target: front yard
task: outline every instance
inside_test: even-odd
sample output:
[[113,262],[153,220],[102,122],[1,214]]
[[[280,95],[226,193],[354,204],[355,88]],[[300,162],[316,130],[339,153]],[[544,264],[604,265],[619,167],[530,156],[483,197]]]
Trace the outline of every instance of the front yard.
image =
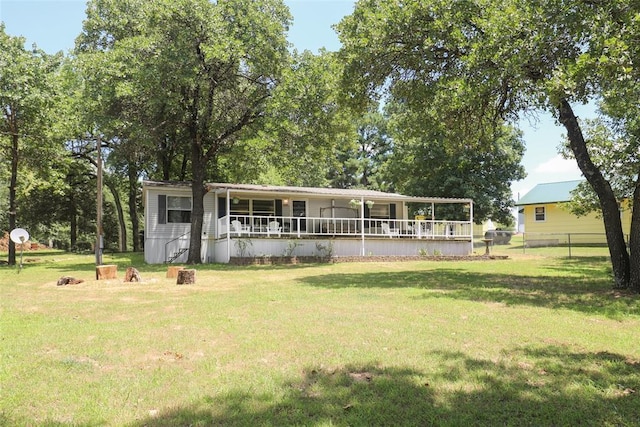
[[[252,425],[636,425],[640,416],[640,299],[610,291],[609,264],[604,257],[558,258],[512,252],[506,260],[447,262],[430,261],[349,263],[287,266],[197,266],[197,284],[180,286],[165,277],[165,265],[143,265],[139,255],[105,255],[105,263],[118,264],[120,280],[94,281],[93,257],[46,251],[25,254],[24,270],[0,266],[0,339],[2,343],[0,378],[0,425]],[[131,264],[141,271],[144,283],[123,283],[124,269]],[[86,280],[79,285],[55,286],[60,276],[74,276]]]

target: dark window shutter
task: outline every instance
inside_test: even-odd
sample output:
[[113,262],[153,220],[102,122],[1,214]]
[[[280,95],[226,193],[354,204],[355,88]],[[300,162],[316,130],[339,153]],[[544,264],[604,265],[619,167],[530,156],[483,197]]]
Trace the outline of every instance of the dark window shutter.
[[396,219],[396,205],[395,203],[391,203],[390,206],[390,219]]
[[226,215],[226,198],[224,197],[218,197],[218,218],[221,218]]
[[364,205],[364,217],[366,218],[370,218],[370,211],[369,207],[365,204]]
[[158,224],[166,224],[167,220],[166,216],[167,214],[166,203],[167,203],[166,199],[166,195],[158,195]]
[[276,199],[275,202],[275,216],[280,217],[282,216],[283,212],[283,204],[281,199]]

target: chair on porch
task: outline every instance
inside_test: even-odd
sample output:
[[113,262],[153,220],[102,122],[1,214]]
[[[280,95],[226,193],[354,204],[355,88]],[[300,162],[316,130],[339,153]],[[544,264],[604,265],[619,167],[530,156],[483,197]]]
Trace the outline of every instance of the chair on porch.
[[431,224],[420,221],[414,221],[413,225],[409,224],[408,229],[413,236],[419,238],[432,237],[432,233]]
[[278,221],[271,221],[268,223],[267,234],[269,237],[273,234],[277,234],[278,237],[280,237],[282,228],[279,223]]
[[383,234],[387,235],[391,238],[394,236],[399,236],[399,230],[395,228],[390,228],[390,225],[387,223],[382,223],[381,226],[383,233]]
[[242,222],[238,220],[232,220],[231,223],[232,229],[235,234],[236,232],[238,236],[240,236],[244,233],[249,233],[250,231],[250,227],[242,224]]

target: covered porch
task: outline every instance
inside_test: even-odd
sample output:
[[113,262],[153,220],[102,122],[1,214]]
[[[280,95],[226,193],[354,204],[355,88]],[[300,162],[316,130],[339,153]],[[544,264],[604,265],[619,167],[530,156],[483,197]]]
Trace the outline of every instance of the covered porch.
[[398,238],[433,239],[470,239],[472,235],[472,224],[468,221],[461,221],[426,219],[381,219],[332,217],[334,218],[311,217],[271,216],[267,217],[247,215],[226,215],[218,219],[219,238],[234,237],[260,238],[264,237],[273,238],[344,237],[352,237],[356,236]]
[[318,256],[330,246],[333,256],[400,255],[469,255],[473,250],[473,203],[471,199],[459,199],[414,197],[368,190],[285,187],[233,184],[210,184],[209,190],[215,194],[214,261],[227,262],[232,257],[282,255],[293,250],[295,255]]

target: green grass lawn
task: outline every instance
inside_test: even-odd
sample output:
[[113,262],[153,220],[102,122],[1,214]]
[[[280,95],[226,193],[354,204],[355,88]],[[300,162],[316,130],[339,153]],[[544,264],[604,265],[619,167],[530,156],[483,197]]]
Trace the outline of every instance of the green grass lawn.
[[[493,250],[510,255],[506,260],[447,262],[350,263],[323,265],[233,267],[217,265],[197,266],[197,284],[180,286],[165,277],[166,266],[145,266],[139,255],[105,255],[104,262],[118,264],[120,280],[95,282],[94,258],[51,251],[25,254],[24,270],[0,265],[0,425],[64,426],[299,425],[325,426],[412,425],[554,425],[637,426],[640,422],[640,299],[611,291],[610,266],[604,254],[573,259],[526,253],[504,247]],[[132,264],[141,271],[144,283],[123,283],[124,269]],[[82,284],[57,287],[56,280],[64,274],[87,280]]]

